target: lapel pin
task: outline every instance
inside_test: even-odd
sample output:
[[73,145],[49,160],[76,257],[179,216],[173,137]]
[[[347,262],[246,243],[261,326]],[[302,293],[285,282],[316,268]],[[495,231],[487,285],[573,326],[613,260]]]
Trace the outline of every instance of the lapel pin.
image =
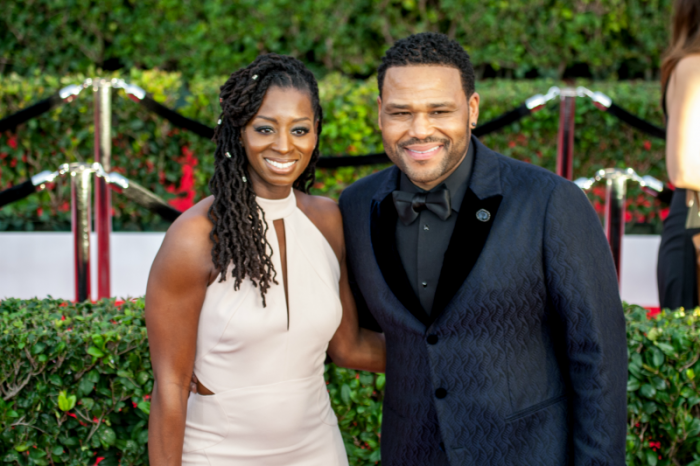
[[483,222],[487,222],[490,220],[491,216],[490,212],[484,209],[481,209],[476,212],[476,217],[479,221]]

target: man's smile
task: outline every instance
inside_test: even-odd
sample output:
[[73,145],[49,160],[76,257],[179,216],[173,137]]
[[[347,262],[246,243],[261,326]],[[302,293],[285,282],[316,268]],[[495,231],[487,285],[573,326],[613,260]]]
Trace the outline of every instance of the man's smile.
[[404,151],[414,160],[426,160],[430,159],[439,154],[444,145],[432,143],[433,144],[412,145],[403,147]]

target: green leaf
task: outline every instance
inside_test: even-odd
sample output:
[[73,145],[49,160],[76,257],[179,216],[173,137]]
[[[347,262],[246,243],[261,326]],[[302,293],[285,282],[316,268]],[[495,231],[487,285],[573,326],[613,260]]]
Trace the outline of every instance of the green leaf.
[[643,396],[647,398],[653,398],[656,394],[656,390],[652,385],[648,384],[643,384],[639,390],[642,395]]
[[116,440],[116,434],[113,429],[103,424],[100,427],[97,432],[98,437],[103,446],[111,446],[115,444]]
[[385,374],[379,374],[377,377],[376,384],[376,388],[379,390],[383,390],[386,382],[386,379]]
[[14,446],[14,449],[19,452],[23,452],[27,451],[30,447],[29,445],[25,444],[19,444]]
[[60,386],[64,383],[63,382],[61,378],[58,374],[54,374],[49,377],[49,382],[53,384],[53,385]]
[[634,377],[630,377],[627,384],[627,391],[631,391],[632,392],[638,390],[640,386],[640,382],[635,378]]
[[647,450],[646,455],[647,464],[651,466],[656,466],[658,462],[658,453],[654,452],[651,450]]
[[35,355],[40,353],[46,348],[46,344],[44,343],[38,343],[34,345],[33,345],[31,349],[31,353]]
[[137,373],[136,380],[139,385],[143,385],[147,383],[150,379],[150,377],[148,373],[144,371]]
[[[100,348],[104,348],[105,343],[104,338],[102,335],[98,334],[94,334],[90,337],[95,345]],[[99,357],[101,356],[96,356]]]
[[675,352],[675,350],[671,344],[660,342],[656,342],[656,346],[662,350],[666,355],[670,356],[674,356]]
[[351,397],[351,391],[350,387],[346,384],[341,385],[341,398],[344,404],[348,405],[349,403],[350,405]]
[[59,409],[65,412],[71,410],[75,405],[78,398],[74,395],[67,396],[66,391],[60,391],[58,398],[58,405]]
[[137,404],[137,406],[138,408],[145,413],[145,414],[150,415],[150,402],[144,401],[142,401]]
[[665,359],[664,355],[661,351],[656,348],[651,348],[652,354],[652,361],[654,368],[658,368],[663,364]]
[[52,454],[55,455],[59,456],[63,454],[64,450],[64,448],[63,447],[59,445],[60,446],[55,446],[52,451]]
[[88,354],[97,358],[102,358],[105,354],[103,351],[96,347],[92,346],[87,350]]

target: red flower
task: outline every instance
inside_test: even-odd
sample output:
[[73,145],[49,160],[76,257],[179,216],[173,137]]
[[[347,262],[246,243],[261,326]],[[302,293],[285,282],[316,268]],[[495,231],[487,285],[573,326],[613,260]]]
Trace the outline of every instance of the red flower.
[[16,149],[17,147],[17,142],[16,135],[12,135],[8,140],[8,144],[11,148]]
[[106,458],[104,457],[99,457],[97,458],[96,459],[95,466],[96,466],[102,461]]
[[631,212],[627,211],[625,213],[625,222],[627,223],[632,221],[633,217]]
[[649,140],[645,140],[643,144],[644,149],[646,150],[650,150],[651,148],[651,142]]
[[666,219],[668,217],[669,213],[669,208],[664,208],[659,211],[659,215],[662,221]]
[[38,207],[37,210],[37,215],[40,216],[43,214],[43,209],[40,207]]
[[514,141],[509,141],[508,145],[511,149],[512,148],[516,147],[516,142]]

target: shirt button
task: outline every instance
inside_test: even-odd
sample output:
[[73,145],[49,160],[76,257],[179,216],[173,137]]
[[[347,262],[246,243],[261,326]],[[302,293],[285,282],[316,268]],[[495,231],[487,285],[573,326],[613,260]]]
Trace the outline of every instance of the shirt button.
[[435,393],[436,398],[441,399],[445,398],[447,396],[447,392],[446,389],[442,388],[438,388]]
[[437,335],[433,334],[429,334],[427,338],[427,343],[431,345],[435,345],[438,341],[438,339]]
[[427,287],[428,283],[424,281],[424,282],[421,283],[421,284],[424,288]]
[[423,228],[425,231],[429,231],[429,227],[426,223]]

